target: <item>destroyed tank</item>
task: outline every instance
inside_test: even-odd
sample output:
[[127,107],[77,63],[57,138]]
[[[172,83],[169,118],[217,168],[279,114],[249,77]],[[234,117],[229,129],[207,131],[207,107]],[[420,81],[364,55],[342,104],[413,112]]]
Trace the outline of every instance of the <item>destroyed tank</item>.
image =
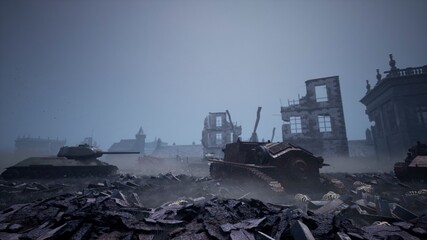
[[412,180],[427,180],[427,145],[417,142],[417,144],[408,149],[407,156],[404,162],[399,162],[395,163],[394,167],[394,171],[395,175],[398,179],[403,181]]
[[224,151],[224,159],[210,159],[210,173],[212,178],[219,179],[255,180],[265,185],[268,184],[273,191],[280,192],[290,186],[309,186],[310,184],[319,183],[319,170],[322,166],[326,166],[322,157],[315,156],[310,152],[303,148],[290,143],[282,142],[273,143],[271,142],[244,142],[239,139],[234,143],[226,144]]
[[4,179],[29,178],[51,178],[74,177],[81,177],[98,176],[102,177],[116,173],[118,169],[117,167],[101,161],[97,159],[105,154],[137,154],[140,152],[105,152],[95,147],[90,146],[87,144],[81,144],[77,146],[67,146],[61,147],[57,155],[58,156],[38,157],[31,157],[24,160],[11,167],[7,168],[1,175]]

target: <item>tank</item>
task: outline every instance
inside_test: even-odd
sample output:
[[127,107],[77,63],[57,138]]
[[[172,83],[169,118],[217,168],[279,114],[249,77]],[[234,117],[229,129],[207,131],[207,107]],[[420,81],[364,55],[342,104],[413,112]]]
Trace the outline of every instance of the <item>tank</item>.
[[273,142],[245,142],[238,139],[238,142],[227,144],[224,150],[224,159],[210,159],[210,173],[212,178],[217,179],[236,179],[240,181],[255,180],[265,185],[269,185],[271,189],[277,192],[281,192],[285,188],[299,186],[308,186],[314,183],[319,183],[319,170],[322,166],[326,166],[322,157],[315,156],[307,150],[294,144],[283,142],[271,143]]
[[394,171],[395,175],[398,179],[403,181],[418,180],[427,180],[427,145],[417,142],[417,144],[408,149],[407,156],[404,162],[397,162],[394,166]]
[[84,177],[95,176],[104,177],[116,173],[118,169],[117,167],[101,161],[97,159],[105,154],[139,154],[139,152],[105,152],[95,147],[84,144],[76,146],[67,146],[61,147],[57,155],[58,156],[36,157],[31,157],[24,160],[11,167],[7,168],[1,175],[4,179],[31,178],[51,178],[74,177]]

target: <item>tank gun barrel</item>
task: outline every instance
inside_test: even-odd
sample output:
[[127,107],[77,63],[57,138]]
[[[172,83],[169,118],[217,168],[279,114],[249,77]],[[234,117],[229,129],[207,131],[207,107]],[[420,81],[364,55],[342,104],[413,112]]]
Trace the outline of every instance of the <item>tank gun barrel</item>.
[[140,152],[124,151],[119,151],[115,152],[101,152],[101,154],[140,154]]

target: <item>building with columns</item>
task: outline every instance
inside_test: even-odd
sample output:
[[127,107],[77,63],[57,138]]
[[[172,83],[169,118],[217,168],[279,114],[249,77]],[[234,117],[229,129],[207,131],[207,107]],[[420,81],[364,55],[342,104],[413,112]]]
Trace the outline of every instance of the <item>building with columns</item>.
[[408,67],[404,69],[398,68],[392,54],[389,54],[389,60],[390,70],[384,72],[384,78],[377,68],[376,83],[371,85],[366,79],[366,95],[359,101],[366,106],[366,113],[372,125],[371,128],[372,136],[377,158],[381,160],[396,161],[402,161],[406,155],[407,149],[419,141],[427,144],[427,65],[419,67]]

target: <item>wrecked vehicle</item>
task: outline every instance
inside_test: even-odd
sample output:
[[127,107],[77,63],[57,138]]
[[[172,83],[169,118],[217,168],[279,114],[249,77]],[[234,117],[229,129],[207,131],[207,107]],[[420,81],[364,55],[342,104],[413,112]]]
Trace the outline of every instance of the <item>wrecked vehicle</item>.
[[427,180],[427,145],[417,142],[417,144],[408,149],[407,158],[406,156],[405,162],[397,162],[394,166],[394,170],[395,176],[399,179],[404,181],[407,180]]
[[246,142],[238,140],[238,142],[227,144],[224,150],[224,160],[214,159],[210,159],[210,171],[211,177],[215,179],[230,178],[257,179],[270,186],[274,191],[279,192],[283,191],[285,185],[289,183],[298,183],[299,186],[307,186],[311,184],[319,182],[319,170],[322,166],[326,166],[322,157],[317,157],[305,149],[290,143],[282,142],[273,143],[271,142]]
[[87,144],[81,144],[77,146],[67,146],[61,147],[57,155],[58,156],[38,157],[31,157],[24,160],[11,167],[7,168],[1,175],[4,179],[27,178],[48,178],[71,177],[101,176],[105,176],[116,173],[118,169],[116,166],[100,161],[98,158],[105,154],[139,154],[139,152],[104,152],[101,150]]

